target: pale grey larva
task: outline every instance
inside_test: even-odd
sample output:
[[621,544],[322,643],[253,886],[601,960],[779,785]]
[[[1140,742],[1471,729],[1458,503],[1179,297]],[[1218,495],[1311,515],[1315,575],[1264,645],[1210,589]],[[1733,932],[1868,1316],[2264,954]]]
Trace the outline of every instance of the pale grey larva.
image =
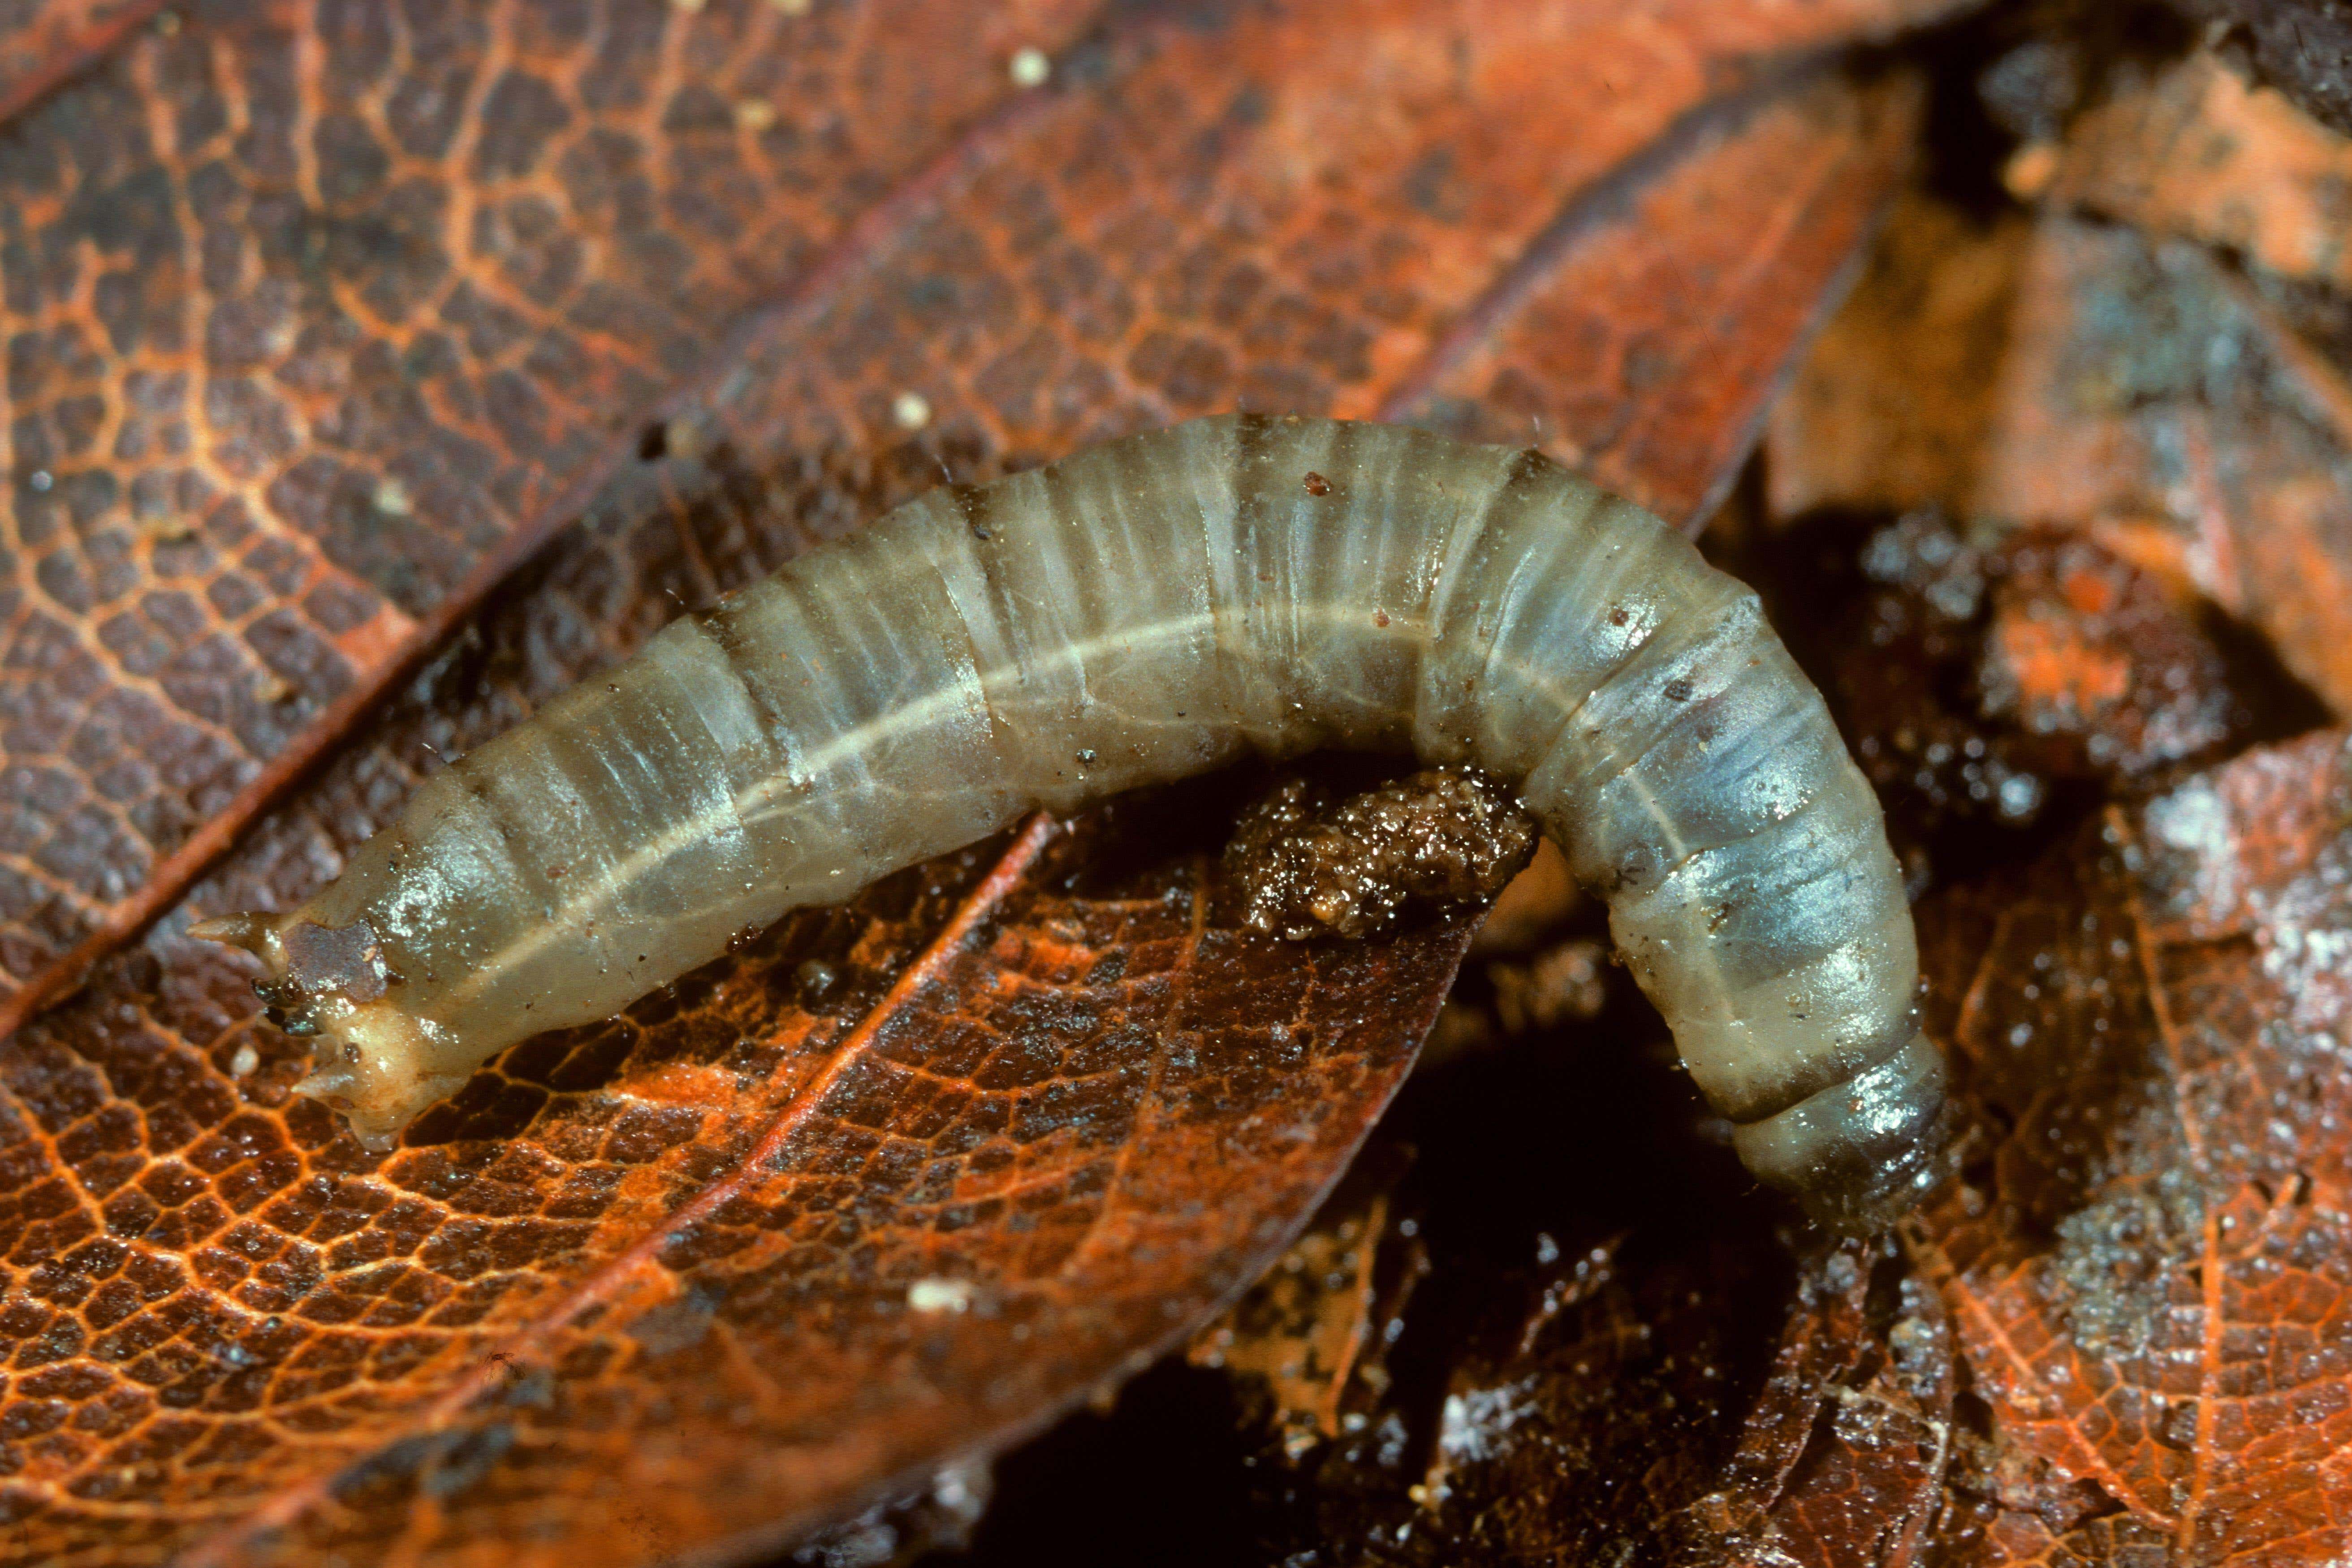
[[1251,752],[1280,756],[1328,746],[1409,750],[1430,763],[1470,762],[1507,780],[1611,908],[1612,931],[1749,1168],[1838,1222],[1866,1225],[1906,1206],[1936,1174],[1943,1069],[1916,1022],[1914,929],[1877,805],[1816,694],[1766,625],[1758,599],[1652,515],[1530,453],[1370,424],[1238,415],[1113,442],[991,486],[938,489],[659,634],[638,657],[425,782],[398,822],[361,847],[338,879],[289,914],[235,916],[200,929],[258,953],[277,1015],[320,1037],[318,1068],[300,1087],[347,1110],[358,1133],[381,1144],[498,1050],[534,1032],[604,1016],[800,905],[839,900],[888,872],[986,836],[1035,807],[1064,811],[1116,791],[1196,773]]

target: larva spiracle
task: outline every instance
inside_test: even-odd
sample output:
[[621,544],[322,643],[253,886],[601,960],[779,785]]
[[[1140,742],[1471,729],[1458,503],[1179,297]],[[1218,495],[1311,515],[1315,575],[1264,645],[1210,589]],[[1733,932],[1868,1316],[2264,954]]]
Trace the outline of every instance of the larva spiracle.
[[1409,750],[1429,763],[1470,762],[1507,781],[1609,907],[1613,936],[1749,1168],[1837,1224],[1866,1226],[1905,1209],[1936,1177],[1943,1067],[1916,1022],[1916,954],[1911,918],[1878,806],[1814,690],[1767,626],[1758,597],[1652,515],[1527,450],[1461,444],[1402,426],[1230,415],[1112,442],[985,486],[939,489],[658,634],[637,657],[433,776],[331,884],[290,913],[231,916],[198,929],[259,954],[277,1016],[319,1037],[318,1067],[299,1088],[347,1110],[355,1132],[381,1145],[499,1050],[534,1032],[605,1016],[799,905],[841,900],[888,872],[983,837],[1036,806],[1062,812],[1117,791],[1197,773],[1252,752],[1280,757],[1323,747]]

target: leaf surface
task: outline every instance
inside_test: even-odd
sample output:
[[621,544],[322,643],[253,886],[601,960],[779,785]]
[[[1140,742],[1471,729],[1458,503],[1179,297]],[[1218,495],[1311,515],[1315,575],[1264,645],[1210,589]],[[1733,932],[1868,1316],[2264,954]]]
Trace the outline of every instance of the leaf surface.
[[130,31],[163,11],[162,0],[19,0],[0,16],[0,121],[13,117],[39,97],[117,47]]

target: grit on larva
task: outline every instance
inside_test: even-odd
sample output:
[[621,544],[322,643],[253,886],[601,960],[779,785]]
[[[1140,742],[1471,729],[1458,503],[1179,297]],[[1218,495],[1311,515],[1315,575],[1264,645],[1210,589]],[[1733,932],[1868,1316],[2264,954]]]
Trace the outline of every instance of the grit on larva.
[[212,921],[201,931],[258,954],[272,1016],[315,1040],[316,1070],[302,1082],[379,1148],[493,1054],[532,1033],[605,1016],[801,905],[842,900],[888,872],[982,838],[1023,816],[1203,772],[1253,752],[1280,758],[1328,747],[1410,752],[1430,765],[1471,764],[1502,779],[1610,908],[1612,937],[1749,1168],[1839,1226],[1871,1226],[1906,1208],[1939,1173],[1943,1066],[1915,1018],[1917,962],[1911,919],[1877,802],[1748,588],[1707,565],[1678,531],[1532,451],[1458,443],[1401,426],[1245,415],[1212,417],[1107,444],[985,486],[940,488],[659,633],[638,656],[424,782],[404,813],[300,909]]

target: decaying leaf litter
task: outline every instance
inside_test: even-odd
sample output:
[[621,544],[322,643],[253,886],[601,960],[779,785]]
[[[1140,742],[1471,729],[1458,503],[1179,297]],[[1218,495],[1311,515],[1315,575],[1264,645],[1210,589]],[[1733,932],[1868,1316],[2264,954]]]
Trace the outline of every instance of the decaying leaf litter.
[[[409,778],[495,731],[676,613],[928,483],[1232,402],[1413,416],[1560,453],[1682,516],[1727,488],[1774,387],[1903,167],[1920,100],[1895,75],[1824,77],[1808,53],[1933,17],[1892,7],[1705,8],[1659,32],[1545,8],[1352,7],[1361,48],[1248,6],[1207,19],[1009,11],[939,118],[853,94],[896,58],[825,7],[615,7],[593,44],[559,18],[383,42],[340,15],[193,16],[42,100],[17,169],[56,214],[37,373],[52,531],[39,647],[142,659],[164,714],[253,670],[271,595],[399,588],[400,521],[488,518],[440,595],[341,651],[348,674],[226,743],[218,788],[248,822],[263,773],[330,756],[237,848],[176,861],[196,912],[324,874]],[[161,1550],[650,1558],[755,1549],[852,1494],[922,1493],[821,1550],[895,1551],[970,1521],[986,1467],[969,1462],[1088,1389],[1106,1389],[1256,1270],[1337,1170],[1398,1079],[1465,931],[1234,1012],[1215,998],[1264,989],[1212,911],[1215,824],[1240,800],[1203,796],[1176,852],[1107,822],[785,931],[621,1026],[524,1048],[383,1170],[284,1104],[297,1051],[236,1023],[249,1003],[173,934],[175,911],[7,1047],[32,1194],[12,1260],[12,1499],[73,1500],[82,1552]],[[2115,1433],[2228,1437],[2223,1405],[2156,1385],[2113,1237],[2172,1233],[2079,1225],[2074,1247],[1820,1257],[1737,1184],[1619,997],[1579,1047],[1473,1047],[1402,1106],[1370,1279],[1286,1500],[1186,1470],[1195,1520],[1222,1519],[1223,1549],[1744,1556],[2116,1552],[2145,1542],[2292,1557],[2316,1537],[2245,1533],[2259,1497],[2300,1499],[2284,1517],[2325,1519],[2326,1465],[2209,1446],[2178,1467]],[[2326,282],[2224,256],[2219,294],[2195,292],[2214,233],[2028,188],[2028,233],[2121,234],[2157,257],[2117,300],[2262,351],[2238,384],[2158,363],[2107,365],[2112,420],[2086,437],[2082,380],[2027,363],[2010,393],[2003,450],[2047,426],[2046,484],[2075,483],[2084,451],[2129,478],[2037,546],[1949,500],[1873,553],[1866,532],[1936,495],[1815,500],[1884,509],[1857,521],[1838,567],[1957,672],[1900,733],[1942,725],[1954,755],[1920,763],[1922,920],[1981,862],[2021,879],[2092,854],[2068,834],[2324,721],[2332,640],[2295,591],[2331,557]],[[157,262],[146,341],[260,353],[205,372],[246,401],[181,464],[171,414],[188,396],[110,357],[80,303],[123,258],[192,253],[57,193],[139,188],[136,165],[83,170],[59,150],[151,100],[193,103],[150,184],[205,199],[210,248],[177,277]],[[950,1060],[939,1019],[1010,984],[1017,1026],[1081,1055],[1003,1063],[977,1100],[1040,1107],[1009,1168],[908,1169],[887,1137],[908,1065]],[[394,154],[323,186],[270,163],[300,115],[222,121],[306,68],[352,72],[336,147]],[[1839,416],[1815,385],[1865,384],[1874,273],[1775,412],[1765,491],[1791,471],[1783,425]],[[1984,1323],[2093,1327],[2084,1405],[1987,1360]],[[2087,1157],[2053,1200],[2030,1169],[1987,1212],[2129,1211],[2159,1158]],[[395,117],[411,62],[435,55],[501,135],[451,133]],[[135,534],[141,472],[217,500],[194,534]],[[60,889],[26,964],[105,929],[125,900]],[[174,644],[146,605],[200,582],[226,644]],[[1119,1026],[1191,1006],[1197,1049],[1121,1057]],[[391,709],[363,698],[437,627],[466,627]],[[2164,339],[2097,309],[2071,367]],[[773,273],[720,263],[789,188]],[[1252,1142],[1307,1107],[1321,1131],[1272,1178]],[[2168,511],[2182,489],[2163,463],[2205,448],[2223,502]],[[998,71],[1031,37],[1054,56],[1052,87],[1007,93]],[[1178,1238],[1162,1218],[1229,1182],[1251,1195]],[[87,409],[134,405],[156,444],[86,434]],[[809,1163],[744,1182],[740,1152],[774,1140]],[[1972,793],[2041,781],[2022,830]],[[2274,515],[2311,541],[2295,571],[2261,552]],[[1564,124],[1545,107],[1577,80],[1613,110]],[[1030,1511],[1016,1459],[983,1552]],[[1009,1388],[938,1397],[970,1368],[1024,1367]],[[85,764],[137,752],[19,729]],[[1025,1325],[993,1287],[1047,1279]],[[2265,426],[2260,396],[2280,386],[2307,424]],[[1758,540],[1779,540],[1794,506],[1745,510]],[[1602,1109],[1607,1129],[1565,1136],[1558,1107]],[[1504,989],[1481,957],[1456,1016]],[[1132,1403],[1219,1374],[1153,1373]],[[860,172],[875,126],[902,174]],[[1363,124],[1364,83],[1405,107]],[[1038,879],[1046,864],[1087,868],[1075,889]]]

